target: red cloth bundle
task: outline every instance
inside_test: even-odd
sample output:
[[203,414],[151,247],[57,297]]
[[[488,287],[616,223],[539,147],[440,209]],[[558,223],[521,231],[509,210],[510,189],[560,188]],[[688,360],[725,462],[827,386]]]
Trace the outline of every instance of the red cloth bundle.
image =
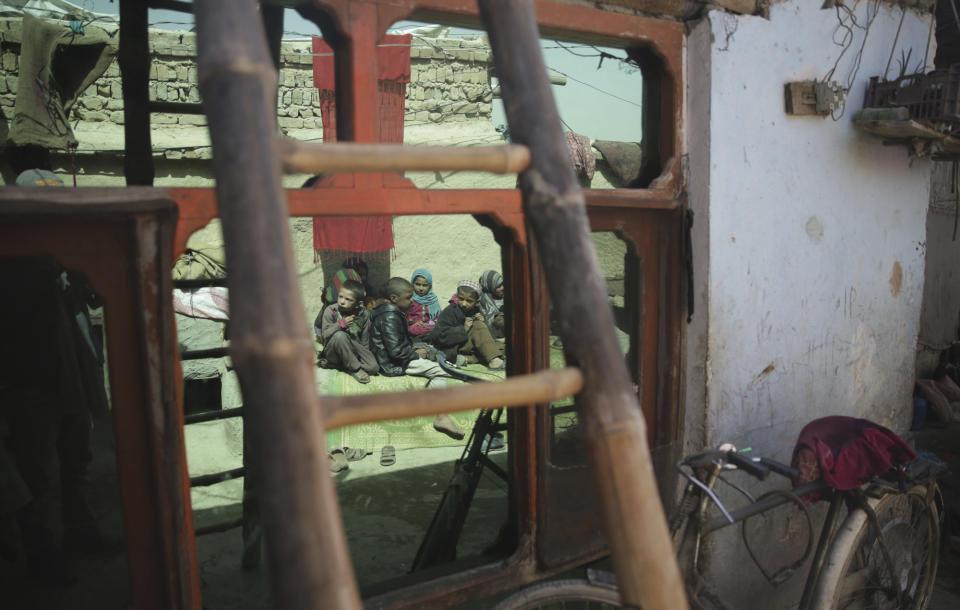
[[917,458],[916,453],[897,435],[885,427],[868,420],[842,416],[831,416],[812,421],[805,426],[800,434],[793,453],[793,466],[801,471],[801,478],[793,483],[797,485],[821,478],[836,490],[848,490],[858,487],[890,469],[893,465],[905,463]]

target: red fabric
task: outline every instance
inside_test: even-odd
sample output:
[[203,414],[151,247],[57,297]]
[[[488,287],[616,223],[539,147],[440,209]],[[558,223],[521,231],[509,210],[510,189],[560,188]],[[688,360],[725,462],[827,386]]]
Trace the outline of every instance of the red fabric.
[[[387,80],[402,83],[410,83],[410,47],[412,39],[411,33],[402,35],[386,35],[377,48],[378,80]],[[334,64],[334,51],[321,37],[313,37],[312,42],[314,78],[314,87],[323,90],[335,91]]]
[[[410,82],[410,49],[412,34],[387,35],[377,47],[378,81],[379,97],[380,141],[401,143],[403,139],[406,85]],[[314,68],[314,85],[319,91],[324,142],[336,141],[335,92],[334,59],[333,50],[322,38],[314,37],[312,41]]]
[[[421,304],[414,301],[406,314],[409,334],[416,337],[421,337],[431,332],[434,328],[436,323],[435,319],[430,319],[428,308]],[[425,326],[413,326],[417,322],[424,322]]]
[[804,471],[810,471],[809,459],[810,451],[815,455],[820,477],[836,490],[848,490],[858,487],[890,469],[893,465],[908,462],[916,458],[916,453],[898,436],[888,429],[868,420],[842,416],[831,416],[812,421],[804,427],[800,434],[793,453],[793,465]]
[[391,217],[332,217],[314,218],[314,249],[326,251],[331,255],[341,257],[354,253],[367,253],[386,252],[393,249],[394,244]]
[[[379,138],[381,142],[403,143],[406,85],[410,80],[410,47],[412,35],[386,35],[377,48],[379,103]],[[370,253],[391,251],[394,246],[391,217],[340,217],[336,218],[314,218],[314,250],[327,251],[335,255],[347,253]],[[336,120],[334,62],[333,50],[322,38],[314,37],[312,43],[314,58],[314,86],[319,89],[324,142],[336,141]]]
[[568,131],[564,134],[572,162],[579,177],[592,180],[594,176],[596,163],[596,158],[592,150],[590,139],[586,136]]

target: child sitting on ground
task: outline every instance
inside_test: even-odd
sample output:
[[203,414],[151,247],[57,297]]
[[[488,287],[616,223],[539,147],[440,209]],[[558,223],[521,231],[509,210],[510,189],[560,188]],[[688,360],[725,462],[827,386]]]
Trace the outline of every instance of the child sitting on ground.
[[[404,278],[394,277],[389,280],[383,292],[384,298],[372,311],[371,348],[379,364],[381,373],[386,376],[414,375],[428,378],[437,386],[446,386],[446,374],[439,363],[426,359],[428,351],[426,347],[414,348],[412,339],[408,332],[406,316],[413,302],[414,289],[412,284]],[[433,426],[436,430],[457,440],[464,438],[464,433],[448,415],[442,414],[435,418]]]
[[456,361],[458,353],[464,356],[467,363],[479,361],[496,370],[504,368],[504,344],[495,340],[485,322],[484,316],[477,311],[477,304],[480,298],[481,289],[478,283],[468,280],[462,280],[457,287],[457,292],[450,300],[450,304],[440,314],[432,337],[434,345],[443,352],[446,358],[451,361]]
[[[345,268],[340,268],[333,276],[330,281],[324,288],[321,297],[323,305],[330,305],[337,302],[337,297],[343,283],[348,280],[352,280],[360,282],[360,277],[356,270]],[[315,328],[319,329],[319,324],[315,323]]]
[[416,340],[429,341],[428,335],[434,329],[437,317],[442,309],[437,296],[432,289],[432,276],[428,270],[419,267],[412,273],[411,280],[414,291],[413,302],[407,314],[408,333]]
[[479,282],[482,292],[478,305],[479,311],[483,316],[492,336],[499,341],[504,342],[504,314],[503,310],[504,300],[504,287],[502,275],[494,270],[487,270],[480,277]]
[[344,280],[340,286],[335,305],[328,305],[320,314],[320,332],[319,337],[324,347],[320,359],[321,366],[346,371],[359,382],[365,384],[370,382],[369,374],[376,374],[380,366],[370,348],[370,317],[363,304],[365,292],[361,283],[355,280]]

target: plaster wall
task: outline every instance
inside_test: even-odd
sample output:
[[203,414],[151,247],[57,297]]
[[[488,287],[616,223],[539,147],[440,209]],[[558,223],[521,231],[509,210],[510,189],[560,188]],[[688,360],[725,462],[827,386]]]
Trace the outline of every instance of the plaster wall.
[[[869,76],[883,72],[901,12],[882,4],[870,31],[861,66],[848,97],[849,106],[841,120],[786,116],[781,93],[785,82],[823,77],[840,51],[831,41],[837,22],[835,12],[798,0],[771,6],[770,20],[712,12],[710,159],[709,205],[710,209],[709,345],[711,440],[727,440],[785,452],[805,421],[831,412],[867,417],[902,430],[910,420],[909,402],[923,281],[923,252],[931,163],[909,158],[904,147],[884,146],[880,140],[856,130],[851,123]],[[907,11],[899,43],[913,48],[913,56],[922,56],[930,21]],[[843,62],[836,75],[846,74]]]
[[[688,48],[690,76],[687,139],[691,157],[690,206],[698,214],[694,228],[698,312],[687,336],[686,430],[689,437],[713,446],[726,441],[787,462],[799,430],[810,420],[833,413],[868,418],[902,432],[909,426],[916,343],[924,279],[924,249],[931,162],[909,158],[904,147],[888,146],[853,127],[852,116],[861,106],[868,77],[884,73],[902,11],[882,2],[871,26],[855,76],[851,62],[864,37],[858,29],[851,50],[841,59],[832,79],[852,82],[841,119],[785,115],[783,89],[786,82],[825,78],[842,48],[833,43],[838,13],[806,0],[790,0],[770,5],[769,19],[714,12],[692,30]],[[709,554],[715,588],[731,607],[786,607],[797,601],[795,582],[776,590],[765,583],[744,553],[738,536],[715,535],[715,549]],[[931,17],[906,10],[894,57],[909,49],[913,58],[923,58]],[[783,566],[803,534],[790,519],[771,525],[760,535],[781,545],[771,567]],[[866,23],[865,2],[854,6],[860,23]],[[763,491],[762,485],[737,479],[755,492]],[[733,573],[729,566],[747,566]]]

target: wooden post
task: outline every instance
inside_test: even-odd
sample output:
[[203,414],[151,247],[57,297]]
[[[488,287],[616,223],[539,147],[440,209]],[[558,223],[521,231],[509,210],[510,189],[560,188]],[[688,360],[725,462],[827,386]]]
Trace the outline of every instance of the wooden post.
[[324,445],[323,415],[313,382],[313,352],[297,286],[275,134],[274,111],[277,81],[254,0],[198,0],[194,5],[198,35],[199,82],[210,125],[217,196],[225,240],[231,299],[232,342],[231,352],[243,393],[252,469],[256,477],[274,607],[291,610],[322,608],[361,608]]
[[127,186],[141,185],[152,186],[154,178],[150,128],[149,93],[148,81],[150,64],[148,30],[148,4],[140,0],[121,0],[119,4],[120,13],[119,54],[118,62],[120,67],[124,107],[124,129],[125,139],[124,172]]
[[521,0],[479,0],[480,13],[490,37],[512,139],[531,148],[531,166],[520,177],[525,212],[540,248],[554,310],[558,316],[568,364],[582,369],[585,385],[579,403],[623,603],[651,610],[681,610],[688,607],[655,480],[642,415],[615,335],[613,313],[607,300],[603,277],[591,240],[582,193],[575,176],[543,60],[532,2]]

